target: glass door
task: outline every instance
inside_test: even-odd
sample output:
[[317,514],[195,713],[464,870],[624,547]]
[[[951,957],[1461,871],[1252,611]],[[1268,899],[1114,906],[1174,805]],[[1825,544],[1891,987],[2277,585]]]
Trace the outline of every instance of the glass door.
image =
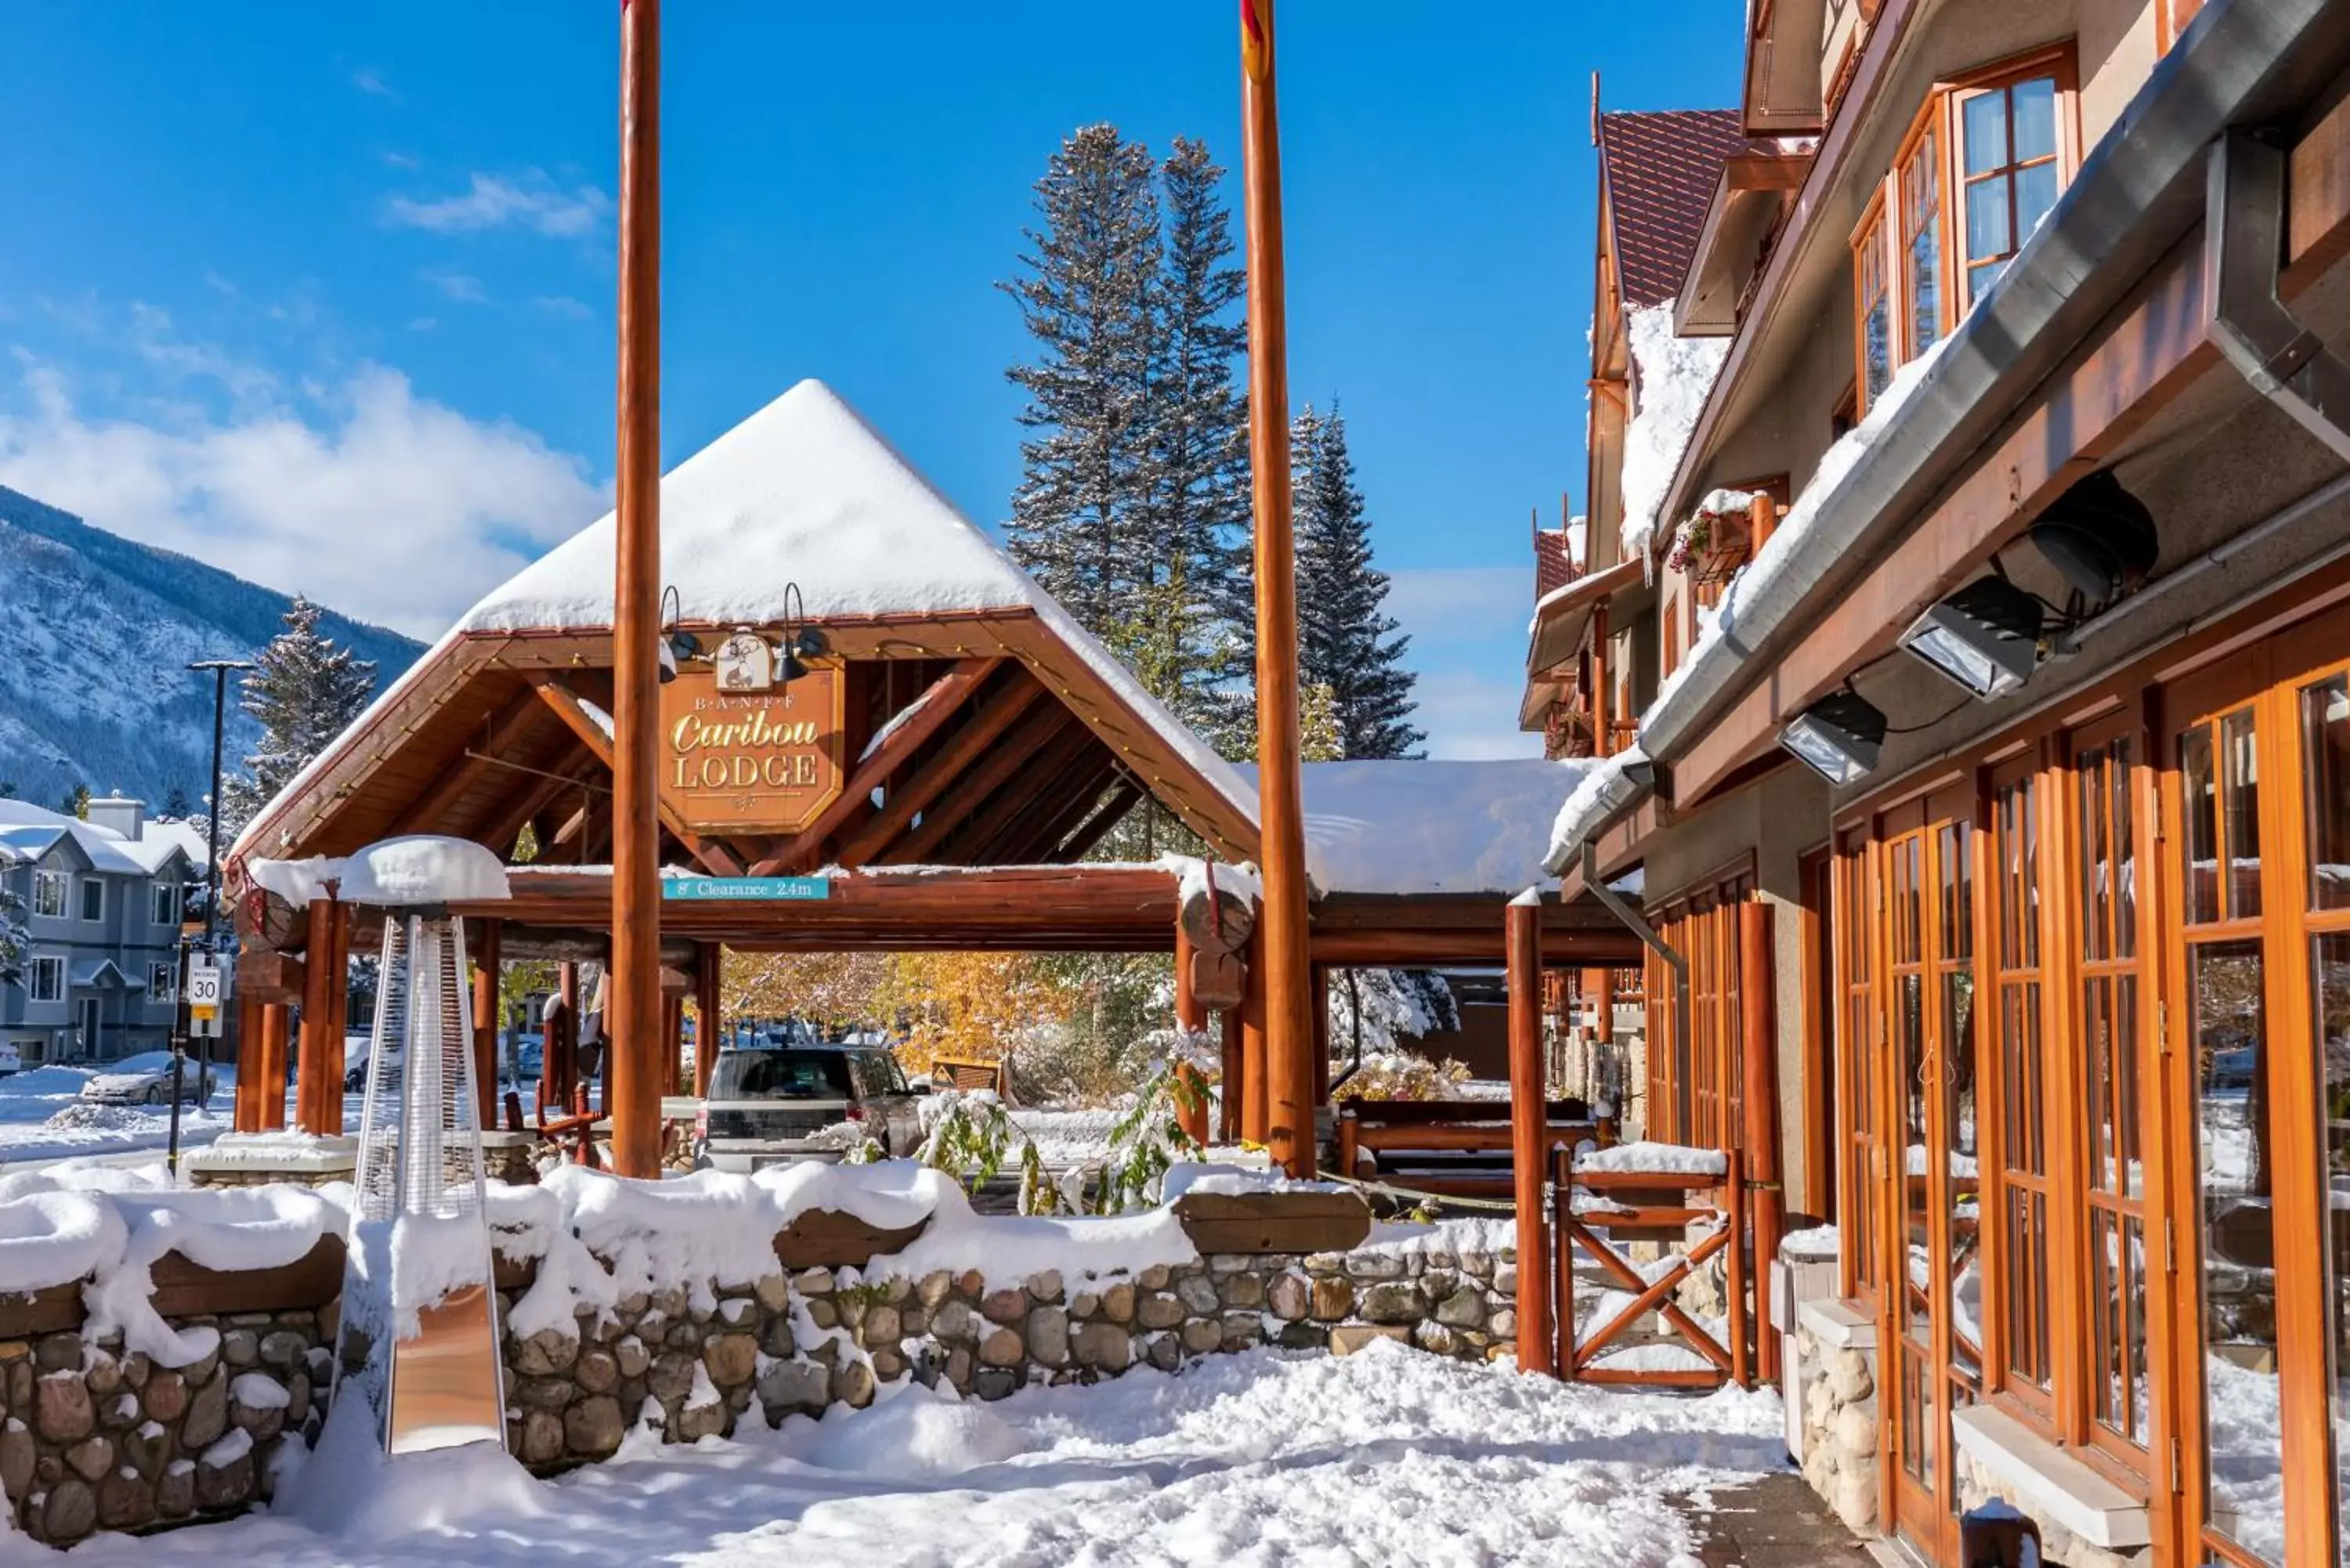
[[1898,1278],[1893,1282],[1894,1352],[1891,1357],[1896,1524],[1932,1558],[1948,1561],[1957,1551],[1958,1490],[1950,1428],[1950,1413],[1981,1397],[1982,1350],[1977,1030],[1972,963],[1974,853],[1971,794],[1928,802],[1925,822],[1886,843],[1887,1064],[1896,1080],[1899,1151],[1894,1185]]

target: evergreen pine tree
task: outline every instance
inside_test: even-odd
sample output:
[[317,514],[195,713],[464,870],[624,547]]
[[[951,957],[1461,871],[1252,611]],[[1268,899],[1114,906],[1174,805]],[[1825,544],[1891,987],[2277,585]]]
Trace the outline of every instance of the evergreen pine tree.
[[187,793],[183,786],[174,784],[168,791],[160,814],[167,819],[182,820],[190,815],[192,808]]
[[29,947],[29,932],[24,919],[23,903],[18,896],[5,888],[0,888],[0,983],[14,983],[20,980],[22,964]]
[[86,820],[92,794],[86,783],[77,783],[62,794],[57,810],[64,815]]
[[317,630],[320,609],[298,595],[284,615],[286,628],[259,655],[255,669],[243,678],[241,707],[264,727],[260,749],[245,758],[246,774],[226,781],[221,824],[225,833],[237,831],[355,718],[369,701],[376,680],[376,665],[359,659]]
[[1079,129],[1053,155],[1034,200],[1040,224],[1024,231],[1030,249],[1019,258],[1027,275],[1000,286],[1014,298],[1041,351],[1036,361],[1010,368],[1006,377],[1029,395],[1020,421],[1032,434],[1022,444],[1024,472],[1004,532],[1011,555],[1087,627],[1099,634],[1133,611],[1123,591],[1144,579],[1136,569],[1146,543],[1145,498],[1152,460],[1148,400],[1161,244],[1152,161],[1147,148],[1104,123]]
[[1344,417],[1334,401],[1328,416],[1317,416],[1309,404],[1293,426],[1293,451],[1301,682],[1330,687],[1345,755],[1350,758],[1398,758],[1414,755],[1425,732],[1411,725],[1413,675],[1402,666],[1409,638],[1395,635],[1400,623],[1382,611],[1388,578],[1373,566],[1368,521],[1347,446]]
[[[1254,619],[1245,591],[1249,528],[1249,492],[1244,401],[1233,383],[1233,363],[1245,350],[1245,324],[1234,312],[1245,291],[1245,274],[1231,262],[1235,246],[1218,184],[1224,175],[1202,142],[1179,136],[1160,170],[1167,227],[1148,407],[1150,434],[1145,570],[1172,591],[1166,613],[1177,666],[1162,696],[1182,718],[1219,740],[1231,724],[1232,691],[1253,683],[1253,643],[1240,630]],[[1236,573],[1244,587],[1237,606],[1232,592]]]

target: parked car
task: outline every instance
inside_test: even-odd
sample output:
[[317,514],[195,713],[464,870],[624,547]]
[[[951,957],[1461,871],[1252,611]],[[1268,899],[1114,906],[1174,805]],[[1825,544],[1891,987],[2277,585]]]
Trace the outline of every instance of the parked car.
[[[166,1105],[171,1102],[174,1059],[168,1050],[136,1054],[108,1064],[83,1085],[79,1098],[91,1103]],[[216,1075],[192,1058],[185,1061],[181,1095],[182,1103],[204,1104],[216,1087]]]
[[357,1094],[364,1092],[372,1037],[370,1033],[347,1033],[345,1044],[346,1070],[343,1085],[347,1094]]
[[13,1043],[0,1043],[0,1077],[12,1075],[23,1070],[23,1063],[18,1046]]
[[697,1114],[694,1154],[698,1167],[743,1173],[768,1165],[803,1159],[838,1160],[844,1151],[823,1130],[844,1122],[857,1123],[891,1156],[910,1155],[921,1141],[917,1096],[889,1050],[824,1045],[754,1046],[722,1052],[714,1062],[708,1096]]

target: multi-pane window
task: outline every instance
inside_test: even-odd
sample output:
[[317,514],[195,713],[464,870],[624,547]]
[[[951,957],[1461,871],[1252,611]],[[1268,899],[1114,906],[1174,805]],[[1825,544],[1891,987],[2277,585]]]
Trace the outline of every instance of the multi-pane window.
[[1941,311],[1942,244],[1941,205],[1942,177],[1939,156],[1939,140],[1937,125],[1929,119],[1900,169],[1899,179],[1901,203],[1905,297],[1903,360],[1913,358],[1940,337],[1945,329]]
[[27,989],[29,999],[35,1002],[52,1002],[63,1000],[65,992],[65,961],[59,956],[39,956],[33,959],[27,968]]
[[2335,1216],[2350,1207],[2350,675],[2337,674],[2303,688],[2299,695],[2308,860],[2306,906],[2311,936],[2311,985],[2316,1053],[2324,1190],[2331,1230],[2324,1251],[2326,1342],[2333,1369],[2328,1401],[2333,1452],[2335,1532],[2350,1529],[2350,1231]]
[[2246,706],[2191,726],[2178,737],[2187,930],[2188,1043],[2193,1065],[2200,1271],[2199,1296],[2206,1475],[2203,1508],[2206,1528],[2263,1562],[2282,1563],[2283,1399],[2279,1377],[2278,1294],[2272,1222],[2276,1147],[2269,1108],[2275,1068],[2265,1030],[2266,943],[2260,916],[2257,792],[2259,785],[2253,709]]
[[2036,777],[2027,769],[1994,788],[1991,820],[1995,892],[1997,1006],[1992,1026],[1996,1029],[2002,1131],[2000,1205],[1993,1221],[2000,1227],[2002,1324],[2007,1387],[2046,1393],[2053,1386],[2053,1361],[2049,1289],[2050,1191],[2046,1115],[2049,1088],[2043,1048],[2040,848]]
[[2056,200],[2061,182],[2057,79],[2051,72],[1960,93],[1958,102],[1960,202],[1965,238],[1962,271],[1966,302],[1971,306],[2019,250]]
[[1846,1188],[1842,1206],[1854,1293],[1873,1297],[1881,1283],[1877,1207],[1867,1188],[1883,1169],[1881,1038],[1876,1026],[1871,992],[1872,955],[1877,942],[1875,883],[1869,873],[1869,847],[1862,842],[1849,845],[1839,857],[1838,958],[1842,1007],[1838,1039],[1846,1078],[1838,1100],[1845,1108]]
[[1995,66],[1938,88],[1929,95],[1852,237],[1857,402],[1861,414],[1888,388],[1896,371],[1950,330],[2020,249],[2056,200],[2067,173],[2074,90],[2070,46],[2061,46]]
[[147,987],[150,1000],[156,1002],[168,1002],[175,1000],[175,971],[173,964],[166,961],[149,963]]
[[1864,410],[1888,387],[1896,366],[1894,335],[1895,324],[1891,271],[1887,268],[1884,223],[1881,213],[1864,225],[1855,247],[1858,330],[1858,384],[1860,407]]
[[152,885],[151,898],[151,923],[161,926],[176,924],[179,918],[179,888],[170,882],[159,880]]
[[47,918],[62,919],[66,916],[70,876],[66,872],[42,870],[35,872],[33,881],[32,914]]
[[2147,1192],[2142,1145],[2136,876],[2131,803],[2132,750],[2127,737],[2116,737],[2078,752],[2074,763],[2082,931],[2080,1035],[2084,1055],[2092,1417],[2102,1429],[2141,1448],[2148,1442]]

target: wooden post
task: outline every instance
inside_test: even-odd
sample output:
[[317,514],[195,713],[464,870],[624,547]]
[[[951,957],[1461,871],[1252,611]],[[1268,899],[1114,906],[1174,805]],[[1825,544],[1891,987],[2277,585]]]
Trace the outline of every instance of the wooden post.
[[341,1136],[345,1131],[345,1080],[348,1069],[347,1045],[349,1002],[348,967],[354,908],[336,898],[328,900],[331,913],[327,962],[330,971],[327,988],[328,1018],[323,1054],[321,1132],[327,1136]]
[[1592,607],[1588,634],[1592,639],[1592,662],[1593,679],[1589,707],[1594,732],[1594,755],[1604,759],[1611,753],[1610,735],[1612,722],[1610,708],[1607,608],[1604,596]]
[[[1174,942],[1174,1009],[1178,1028],[1192,1039],[1204,1034],[1207,1025],[1207,1011],[1200,1002],[1194,991],[1192,967],[1195,946],[1178,916]],[[1210,1135],[1205,1080],[1187,1056],[1180,1060],[1175,1072],[1187,1087],[1193,1103],[1180,1108],[1180,1116],[1185,1131],[1204,1146]]]
[[1757,493],[1750,507],[1750,541],[1752,553],[1758,553],[1774,530],[1778,514],[1776,504],[1769,495]]
[[282,1001],[261,1003],[258,1034],[260,1042],[258,1131],[283,1130],[286,1117],[285,1088],[289,1023],[288,1004]]
[[658,676],[660,596],[660,501],[659,164],[660,0],[624,0],[622,10],[618,327],[617,554],[615,578],[612,937],[607,1033],[609,1039],[613,1165],[617,1175],[641,1179],[659,1177],[661,1160],[662,1001],[660,987],[659,822],[657,813]]
[[1243,1142],[1268,1146],[1270,1113],[1268,1092],[1267,1011],[1267,981],[1263,956],[1262,925],[1251,938],[1243,1001],[1238,1012],[1241,1039],[1241,1132]]
[[1725,1197],[1725,1220],[1731,1231],[1726,1250],[1727,1293],[1726,1330],[1731,1377],[1742,1388],[1754,1386],[1748,1349],[1751,1319],[1747,1309],[1746,1246],[1743,1220],[1747,1200],[1742,1174],[1742,1151],[1733,1147],[1726,1152]]
[[562,1116],[573,1104],[577,1083],[578,966],[576,961],[564,961],[557,966],[557,1006],[555,1016],[547,1021],[543,1040],[542,1089],[539,1101],[541,1120]]
[[263,1041],[262,1002],[249,993],[240,992],[237,997],[237,1044],[234,1112],[234,1129],[244,1134],[261,1130],[263,1126],[261,1106],[265,1096],[262,1064]]
[[682,994],[664,993],[662,1009],[663,1069],[661,1090],[663,1096],[681,1094],[686,1082],[683,1048],[683,1022],[685,1000]]
[[[326,898],[314,898],[307,904],[305,964],[296,1081],[296,1114],[298,1129],[312,1134],[323,1134],[327,1033],[332,1023],[330,996],[332,964],[330,951],[334,919],[331,904]],[[338,1083],[332,1091],[339,1095]]]
[[1770,1326],[1772,1272],[1783,1224],[1784,1198],[1781,1170],[1781,1131],[1772,908],[1757,898],[1739,906],[1740,981],[1742,1017],[1743,1130],[1742,1137],[1751,1211],[1753,1256],[1754,1324],[1760,1372],[1764,1382],[1777,1381],[1781,1345]]
[[1551,1234],[1555,1239],[1553,1264],[1555,1320],[1551,1340],[1556,1376],[1565,1381],[1576,1381],[1579,1364],[1576,1337],[1573,1193],[1573,1149],[1562,1144],[1552,1150]]
[[707,1098],[712,1072],[720,1048],[721,1015],[723,1005],[723,945],[714,942],[702,945],[697,972],[695,1054],[691,1093],[698,1098]]
[[1240,1008],[1230,1008],[1222,1012],[1222,1093],[1218,1133],[1219,1141],[1235,1145],[1243,1139],[1244,1105],[1247,1048]]
[[1544,1201],[1544,1178],[1548,1162],[1546,1088],[1544,1081],[1541,1013],[1540,898],[1530,888],[1507,905],[1504,931],[1513,1162],[1517,1241],[1517,1342],[1521,1371],[1551,1374],[1555,1368],[1546,1216]]
[[1331,1079],[1330,980],[1329,965],[1316,964],[1310,967],[1310,1002],[1312,1023],[1314,1081],[1315,1085],[1312,1104],[1316,1112],[1329,1102]]
[[1302,800],[1298,662],[1285,343],[1285,310],[1273,0],[1241,0],[1251,448],[1253,494],[1260,819],[1263,904],[1256,929],[1259,949],[1251,976],[1263,999],[1268,1149],[1294,1178],[1311,1179],[1316,1160],[1308,963],[1309,934]]
[[501,1006],[502,923],[494,918],[477,921],[478,931],[473,955],[475,966],[473,993],[473,1045],[479,1127],[486,1130],[496,1126],[497,1049]]

